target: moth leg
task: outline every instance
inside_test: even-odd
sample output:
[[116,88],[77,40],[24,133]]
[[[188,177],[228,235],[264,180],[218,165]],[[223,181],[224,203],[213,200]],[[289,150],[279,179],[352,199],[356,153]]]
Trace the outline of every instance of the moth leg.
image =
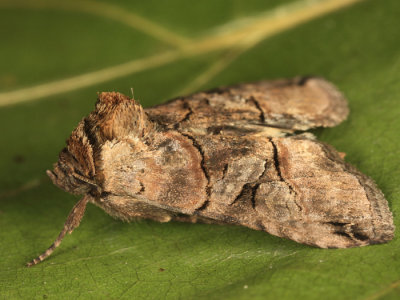
[[86,195],[77,203],[75,205],[68,216],[63,228],[59,235],[52,245],[43,253],[36,258],[31,261],[27,263],[27,267],[30,267],[39,263],[51,255],[54,250],[58,247],[66,234],[67,233],[71,234],[74,229],[78,227],[84,214],[86,206],[91,196]]

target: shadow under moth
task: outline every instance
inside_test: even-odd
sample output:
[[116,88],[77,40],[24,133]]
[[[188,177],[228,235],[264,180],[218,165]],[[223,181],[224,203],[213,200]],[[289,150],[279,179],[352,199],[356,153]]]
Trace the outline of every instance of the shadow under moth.
[[332,127],[345,120],[348,114],[347,101],[332,84],[321,78],[307,77],[284,80],[266,81],[219,88],[175,99],[163,104],[145,109],[131,98],[115,92],[104,92],[99,94],[95,110],[82,120],[72,133],[53,170],[46,172],[55,185],[72,194],[83,194],[83,198],[73,207],[56,241],[41,255],[27,264],[33,266],[48,257],[61,242],[66,233],[70,233],[79,225],[88,202],[95,204],[112,216],[127,221],[144,218],[161,222],[178,221],[241,225],[305,244],[323,248],[345,248],[386,242],[392,239],[394,234],[393,218],[383,194],[372,180],[344,160],[344,153],[338,152],[331,146],[318,141],[312,134],[302,132],[315,127]]

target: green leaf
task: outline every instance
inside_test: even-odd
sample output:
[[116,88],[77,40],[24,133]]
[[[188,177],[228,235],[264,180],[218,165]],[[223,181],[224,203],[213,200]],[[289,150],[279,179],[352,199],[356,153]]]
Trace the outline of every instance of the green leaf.
[[346,159],[374,179],[386,195],[397,226],[400,227],[400,152],[399,148],[400,116],[400,17],[400,2],[396,0],[374,1],[340,0],[266,1],[262,0],[232,1],[153,1],[102,1],[0,0],[0,120],[2,142],[0,148],[0,299],[24,298],[189,299],[193,298],[234,299],[398,299],[400,295],[400,242],[397,236],[388,244],[351,249],[317,249],[242,227],[144,221],[128,224],[113,219],[97,207],[89,206],[80,228],[70,235],[47,261],[28,269],[24,264],[49,246],[58,234],[69,211],[78,199],[53,186],[43,173],[56,161],[65,140],[81,118],[92,110],[98,91],[116,90],[128,94],[134,89],[135,96],[147,107],[183,93],[240,82],[310,74],[324,76],[336,84],[349,99],[351,111],[349,119],[338,127],[314,130],[318,138],[347,153]]

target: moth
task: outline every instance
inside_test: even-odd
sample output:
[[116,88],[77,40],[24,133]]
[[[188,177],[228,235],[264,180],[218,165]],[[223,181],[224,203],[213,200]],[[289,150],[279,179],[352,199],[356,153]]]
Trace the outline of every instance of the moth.
[[309,245],[324,248],[346,248],[386,242],[394,237],[393,218],[383,194],[372,180],[344,160],[344,154],[304,131],[317,127],[332,127],[345,120],[349,112],[347,101],[334,85],[319,77],[298,78],[259,82],[225,87],[178,98],[157,106],[145,109],[133,99],[116,92],[100,92],[94,111],[82,119],[67,141],[67,145],[61,152],[53,171],[46,171],[55,185],[68,192],[83,195],[82,199],[73,207],[58,238],[43,254],[29,262],[29,267],[47,258],[61,242],[65,235],[72,232],[79,224],[89,202],[98,206],[113,217],[128,221],[144,218],[160,222],[177,221],[241,225]]

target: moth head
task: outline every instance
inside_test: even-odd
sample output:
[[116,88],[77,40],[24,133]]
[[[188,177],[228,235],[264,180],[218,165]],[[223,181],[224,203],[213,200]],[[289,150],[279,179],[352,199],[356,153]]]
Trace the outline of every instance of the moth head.
[[70,137],[67,141],[67,146],[60,152],[58,161],[54,165],[53,171],[48,170],[47,174],[55,185],[68,192],[75,194],[85,194],[91,192],[99,193],[100,189],[95,178],[95,169],[93,157],[93,148],[85,132],[84,128],[85,120],[82,120],[77,127],[72,133]]
[[146,114],[143,109],[135,100],[116,92],[104,92],[99,94],[97,103],[94,111],[92,112],[80,122],[67,141],[67,147],[61,151],[58,162],[54,166],[53,171],[47,171],[47,173],[55,185],[68,192],[75,194],[81,194],[90,193],[96,196],[100,195],[102,191],[102,173],[97,174],[95,165],[101,164],[102,147],[108,141],[128,140],[137,138],[145,140],[154,129],[154,124],[148,119]]

